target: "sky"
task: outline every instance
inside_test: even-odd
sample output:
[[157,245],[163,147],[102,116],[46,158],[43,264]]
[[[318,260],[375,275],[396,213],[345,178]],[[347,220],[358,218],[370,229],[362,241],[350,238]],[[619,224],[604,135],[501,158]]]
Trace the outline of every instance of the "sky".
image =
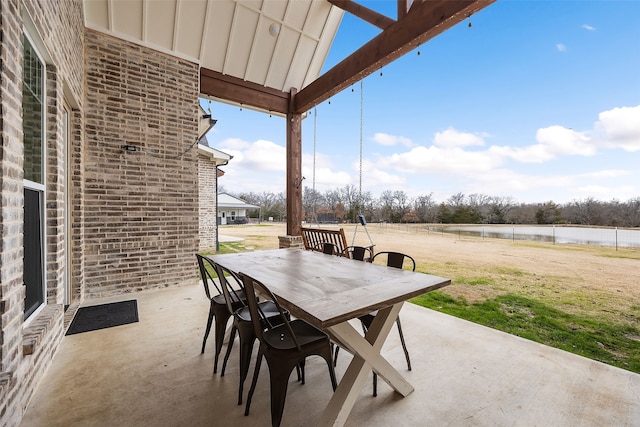
[[[574,0],[552,1],[499,0],[360,82],[312,109],[303,121],[303,185],[322,192],[350,185],[360,186],[360,144],[362,140],[362,191],[377,197],[385,190],[403,191],[411,198],[429,194],[439,204],[455,194],[481,194],[494,197],[510,197],[519,203],[568,202],[590,199],[624,202],[640,196],[640,0]],[[211,146],[233,156],[218,184],[233,193],[285,192],[286,130],[284,118],[214,102],[200,102],[219,122],[206,136]],[[322,72],[326,71],[379,33],[378,29],[346,12]],[[396,1],[365,1],[358,2],[394,18]]]

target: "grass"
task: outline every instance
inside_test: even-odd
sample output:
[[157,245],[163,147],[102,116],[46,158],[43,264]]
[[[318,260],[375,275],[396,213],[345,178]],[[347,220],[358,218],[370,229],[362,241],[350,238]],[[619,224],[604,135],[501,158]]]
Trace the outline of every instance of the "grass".
[[632,325],[568,313],[531,298],[510,294],[501,295],[484,301],[470,304],[459,298],[455,298],[438,291],[414,298],[411,302],[483,325],[547,345],[577,354],[634,372],[640,373],[640,331]]
[[[632,298],[614,287],[607,288],[593,283],[572,272],[560,270],[556,273],[543,275],[530,271],[494,265],[470,265],[453,260],[435,261],[427,256],[418,260],[416,271],[452,278],[452,285],[442,289],[413,299],[414,303],[486,326],[628,370],[640,374],[640,305],[637,298]],[[570,245],[552,245],[540,242],[520,242],[512,245],[557,251],[559,257],[568,252],[586,253],[591,256],[640,260],[640,250],[616,250],[594,246]],[[249,235],[244,242],[221,244],[221,253],[227,253],[274,248],[274,242],[263,236]]]
[[[629,302],[626,296],[613,289],[585,288],[580,278],[568,276],[541,276],[516,269],[508,269],[500,267],[474,268],[472,276],[467,267],[453,262],[419,265],[418,271],[452,278],[452,286],[414,298],[411,302],[470,321],[634,372],[640,373],[640,306]],[[599,248],[587,250],[598,252]]]

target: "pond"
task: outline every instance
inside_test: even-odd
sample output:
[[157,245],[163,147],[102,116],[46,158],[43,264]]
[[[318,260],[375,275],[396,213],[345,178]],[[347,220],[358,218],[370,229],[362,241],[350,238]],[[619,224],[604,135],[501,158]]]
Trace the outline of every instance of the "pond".
[[562,226],[523,226],[501,225],[438,225],[427,227],[431,231],[489,238],[496,238],[518,240],[530,240],[557,243],[567,243],[622,247],[640,247],[640,229]]

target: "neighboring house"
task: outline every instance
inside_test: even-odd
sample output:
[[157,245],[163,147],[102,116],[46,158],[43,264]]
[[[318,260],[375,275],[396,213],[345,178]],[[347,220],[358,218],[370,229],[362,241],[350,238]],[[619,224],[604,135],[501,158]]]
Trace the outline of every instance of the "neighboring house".
[[247,210],[252,209],[259,209],[259,206],[249,204],[242,200],[225,193],[220,193],[218,196],[218,218],[217,220],[219,225],[236,224],[244,224],[248,222],[247,214]]
[[218,226],[216,219],[218,215],[217,202],[217,179],[224,174],[218,167],[228,164],[232,156],[213,148],[209,147],[205,135],[198,145],[198,186],[199,196],[198,200],[199,204],[199,251],[210,251],[215,250],[217,246]]

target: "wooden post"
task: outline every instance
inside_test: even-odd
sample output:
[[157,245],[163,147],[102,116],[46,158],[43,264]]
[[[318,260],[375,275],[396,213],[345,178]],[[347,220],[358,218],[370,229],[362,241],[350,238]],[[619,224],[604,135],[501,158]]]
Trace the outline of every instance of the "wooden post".
[[287,236],[301,236],[303,177],[302,172],[302,113],[292,113],[295,98],[297,90],[292,88],[291,93],[289,113],[287,115],[286,158],[286,194],[287,216]]

